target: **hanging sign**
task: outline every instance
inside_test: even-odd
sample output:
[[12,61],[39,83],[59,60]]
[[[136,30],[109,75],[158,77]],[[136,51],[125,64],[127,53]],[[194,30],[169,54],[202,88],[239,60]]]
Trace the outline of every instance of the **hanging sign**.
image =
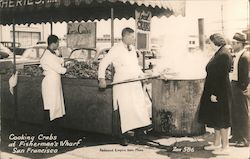
[[141,11],[136,10],[135,13],[136,23],[136,27],[138,31],[144,31],[149,32],[151,30],[150,25],[151,19],[152,17],[152,13],[150,11],[140,10]]
[[151,30],[150,26],[151,22],[152,14],[150,11],[140,10],[136,10],[135,13],[136,31],[136,48],[139,50],[147,50],[149,49],[150,31]]
[[96,46],[96,23],[94,22],[89,22],[85,23],[85,22],[83,23],[68,23],[67,32],[67,46],[71,48],[95,48]]

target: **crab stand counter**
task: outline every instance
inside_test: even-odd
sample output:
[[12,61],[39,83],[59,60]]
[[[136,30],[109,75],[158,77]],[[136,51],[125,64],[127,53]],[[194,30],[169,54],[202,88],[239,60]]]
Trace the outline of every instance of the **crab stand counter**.
[[[104,91],[99,91],[97,79],[74,79],[62,77],[62,83],[65,103],[66,115],[61,118],[58,118],[57,121],[59,126],[65,128],[77,129],[78,130],[108,134],[112,134],[113,126],[112,115],[112,89],[108,88]],[[43,77],[20,76],[18,77],[17,92],[17,107],[15,107],[14,101],[12,96],[9,90],[9,86],[8,81],[11,75],[1,75],[1,117],[6,119],[10,119],[12,120],[16,118],[20,121],[37,124],[43,124],[44,121],[43,116],[43,104],[41,92],[41,84]],[[17,111],[17,116],[15,116],[15,111]]]
[[155,79],[152,83],[153,117],[153,122],[154,130],[159,133],[166,135],[175,136],[189,136],[200,135],[205,133],[205,127],[203,124],[199,124],[197,120],[197,115],[201,94],[203,89],[204,79],[173,79],[169,80]]

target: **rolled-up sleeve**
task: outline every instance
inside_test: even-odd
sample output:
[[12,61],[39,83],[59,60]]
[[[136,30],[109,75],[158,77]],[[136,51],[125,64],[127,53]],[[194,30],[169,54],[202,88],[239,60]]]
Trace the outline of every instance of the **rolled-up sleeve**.
[[108,66],[112,63],[114,58],[114,53],[115,51],[112,47],[110,50],[106,55],[101,61],[99,64],[98,73],[98,79],[103,78],[105,78],[105,72]]

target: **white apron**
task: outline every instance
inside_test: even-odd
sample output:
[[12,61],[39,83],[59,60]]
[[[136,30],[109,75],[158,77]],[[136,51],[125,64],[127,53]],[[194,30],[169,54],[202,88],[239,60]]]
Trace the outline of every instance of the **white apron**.
[[[138,128],[150,125],[151,124],[149,112],[145,100],[145,96],[142,87],[141,82],[133,82],[131,83],[121,84],[113,86],[113,103],[115,111],[119,107],[120,118],[121,122],[121,127],[122,133]],[[119,43],[113,47],[100,63],[98,73],[98,78],[105,78],[105,71],[108,65],[112,63],[115,69],[114,82],[122,81],[127,79],[136,78],[143,74],[139,65],[138,62],[135,50],[129,51],[126,48],[123,43]]]
[[44,107],[45,110],[49,110],[50,114],[50,119],[51,121],[64,115],[65,115],[65,110],[64,101],[61,83],[61,78],[60,74],[62,74],[66,73],[66,68],[62,67],[63,61],[63,59],[58,57],[50,52],[49,50],[46,50],[42,57],[40,61],[40,63],[44,71],[45,72],[43,72],[45,76],[42,82],[42,95],[43,99]]

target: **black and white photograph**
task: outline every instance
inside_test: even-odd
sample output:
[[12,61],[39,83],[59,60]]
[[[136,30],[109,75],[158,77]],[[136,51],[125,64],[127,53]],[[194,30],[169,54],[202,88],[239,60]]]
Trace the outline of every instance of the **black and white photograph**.
[[250,111],[250,0],[0,0],[0,159],[208,159],[250,159]]

